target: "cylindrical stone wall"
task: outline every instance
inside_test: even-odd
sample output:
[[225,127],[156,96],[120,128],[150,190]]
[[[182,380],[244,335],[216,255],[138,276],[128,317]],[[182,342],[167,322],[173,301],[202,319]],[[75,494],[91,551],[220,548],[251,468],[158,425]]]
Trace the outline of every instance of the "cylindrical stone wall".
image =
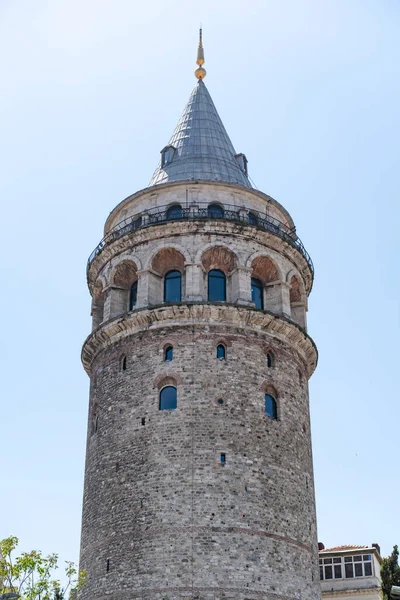
[[[229,312],[242,311],[236,325],[231,320],[224,322],[223,306],[218,318],[202,324],[179,317],[155,328],[143,319],[143,325],[122,338],[111,337],[93,359],[92,367],[80,566],[88,571],[88,581],[80,596],[81,600],[184,600],[216,600],[289,599],[316,600],[320,598],[309,412],[307,367],[294,342],[284,335],[243,325],[245,311],[254,316],[255,309],[229,307]],[[178,402],[176,410],[159,410],[159,389],[171,380],[177,383]],[[278,401],[278,420],[269,419],[264,410],[264,394],[273,389]],[[216,359],[216,349],[219,342],[226,346],[226,360]],[[173,360],[165,362],[163,350],[167,344],[173,345]],[[267,352],[273,352],[274,366],[268,367]],[[291,325],[299,339],[303,334]],[[220,463],[222,452],[226,458],[225,464]],[[126,356],[126,370],[121,367]]]

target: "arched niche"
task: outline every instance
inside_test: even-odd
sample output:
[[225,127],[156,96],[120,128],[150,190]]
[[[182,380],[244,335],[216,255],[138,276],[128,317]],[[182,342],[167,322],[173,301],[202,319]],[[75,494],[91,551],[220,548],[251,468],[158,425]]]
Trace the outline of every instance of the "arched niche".
[[[152,259],[149,277],[149,304],[159,304],[165,301],[171,301],[170,298],[166,299],[165,292],[169,289],[169,285],[176,282],[179,278],[180,294],[176,297],[176,301],[181,301],[185,295],[185,257],[180,251],[172,247],[163,248],[156,253]],[[168,279],[172,273],[176,275],[174,282]]]
[[94,287],[92,301],[92,307],[91,311],[92,321],[92,330],[95,330],[103,322],[104,318],[104,306],[105,298],[103,285],[101,281],[102,280],[98,280]]
[[[282,282],[278,267],[274,261],[268,255],[261,255],[254,258],[251,263],[251,276],[252,282],[257,282],[258,286],[261,283],[263,287],[263,293],[262,302],[255,303],[257,307],[280,314],[283,312]],[[253,302],[255,302],[255,298],[253,298]]]
[[[233,251],[222,245],[214,245],[205,250],[201,257],[201,264],[203,268],[204,277],[203,282],[203,293],[204,297],[211,301],[217,300],[222,301],[232,302],[234,299],[232,280],[232,274],[236,268],[237,264],[237,258]],[[224,293],[220,293],[216,296],[210,287],[213,282],[220,283],[224,288]]]
[[290,289],[289,296],[290,300],[291,318],[299,325],[304,328],[306,328],[306,298],[303,285],[300,279],[297,275],[292,275],[289,281]]
[[138,283],[137,265],[132,259],[124,259],[116,265],[111,274],[111,285],[108,292],[108,307],[110,314],[110,318],[124,314],[136,307],[137,299]]

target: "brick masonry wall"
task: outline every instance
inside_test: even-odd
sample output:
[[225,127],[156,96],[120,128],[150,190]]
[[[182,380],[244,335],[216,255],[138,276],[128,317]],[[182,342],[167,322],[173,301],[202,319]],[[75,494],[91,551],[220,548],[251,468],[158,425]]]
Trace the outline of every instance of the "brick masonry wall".
[[[126,599],[188,600],[311,599],[320,599],[307,378],[304,364],[290,342],[261,333],[225,326],[221,323],[199,326],[174,326],[136,333],[108,346],[96,356],[92,369],[80,567],[88,569],[88,584],[80,596],[81,600]],[[170,411],[158,411],[159,387],[167,376],[178,381],[178,409]],[[264,414],[264,391],[271,385],[277,390],[279,420],[271,420]],[[216,345],[220,340],[227,344],[227,360],[216,360]],[[174,361],[163,362],[163,349],[168,342],[174,346]],[[266,348],[274,352],[275,367],[267,368]],[[121,355],[127,356],[127,370],[120,371]],[[226,465],[221,467],[220,454],[226,453]]]

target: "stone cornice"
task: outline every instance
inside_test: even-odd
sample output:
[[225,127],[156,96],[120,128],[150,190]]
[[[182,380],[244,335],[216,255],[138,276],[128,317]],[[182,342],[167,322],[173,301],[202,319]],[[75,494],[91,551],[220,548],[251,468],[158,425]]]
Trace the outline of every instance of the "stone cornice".
[[184,302],[179,304],[161,305],[150,308],[138,309],[132,312],[104,323],[87,337],[83,345],[81,359],[86,372],[90,375],[92,364],[97,355],[105,348],[131,335],[166,327],[208,326],[222,326],[226,328],[236,328],[264,333],[290,344],[298,353],[302,360],[306,363],[309,378],[316,368],[318,357],[316,346],[310,336],[300,327],[286,317],[277,315],[267,311],[262,311],[247,307],[228,304]]
[[223,243],[223,236],[239,236],[252,242],[256,241],[260,244],[278,252],[287,258],[301,272],[304,282],[307,296],[312,289],[313,275],[307,261],[300,251],[283,239],[269,232],[233,222],[221,220],[193,221],[172,221],[150,226],[127,234],[108,244],[104,248],[94,259],[88,270],[88,283],[89,289],[93,294],[93,288],[99,274],[106,264],[114,257],[141,244],[162,238],[167,242],[169,237],[215,233],[221,237],[220,241]]

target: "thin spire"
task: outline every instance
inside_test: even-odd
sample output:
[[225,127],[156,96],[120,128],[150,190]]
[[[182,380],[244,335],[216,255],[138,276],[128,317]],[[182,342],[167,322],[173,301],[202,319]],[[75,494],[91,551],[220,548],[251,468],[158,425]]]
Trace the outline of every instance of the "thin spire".
[[200,27],[199,34],[199,41],[196,64],[200,66],[195,70],[195,75],[197,79],[202,80],[206,75],[206,71],[203,67],[202,64],[203,65],[205,61],[204,56],[204,51],[202,41],[202,27]]

